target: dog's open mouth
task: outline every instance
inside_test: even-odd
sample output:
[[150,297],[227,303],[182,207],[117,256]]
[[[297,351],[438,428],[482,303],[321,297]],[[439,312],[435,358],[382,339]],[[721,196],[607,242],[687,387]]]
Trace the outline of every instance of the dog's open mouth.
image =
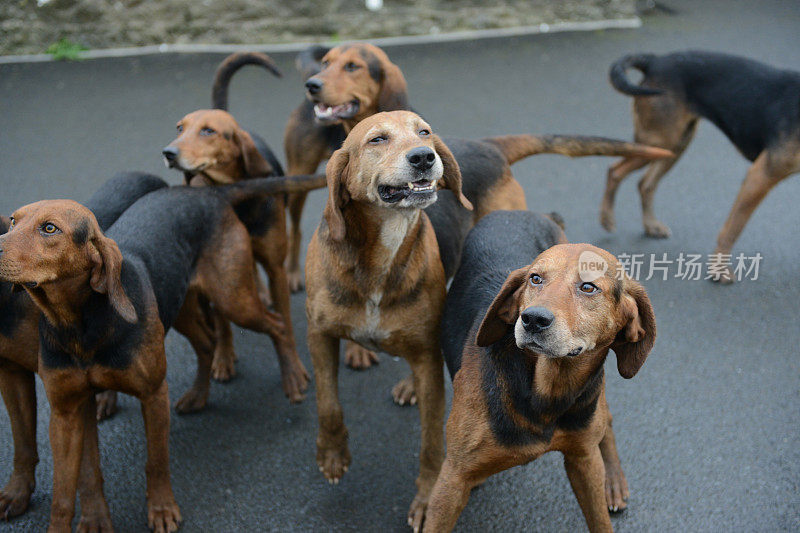
[[420,179],[401,186],[378,185],[378,193],[383,201],[389,203],[395,203],[414,195],[429,195],[436,191],[436,180]]
[[359,111],[359,104],[358,100],[354,100],[348,103],[332,106],[322,103],[315,103],[314,110],[316,119],[320,121],[333,121],[347,119],[352,117]]

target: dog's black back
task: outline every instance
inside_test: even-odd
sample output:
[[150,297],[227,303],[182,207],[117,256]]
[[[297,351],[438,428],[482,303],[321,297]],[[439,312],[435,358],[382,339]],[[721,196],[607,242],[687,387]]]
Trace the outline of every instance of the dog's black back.
[[106,236],[116,241],[125,260],[125,267],[134,268],[139,276],[149,280],[158,305],[159,314],[165,330],[171,327],[183,303],[194,268],[202,250],[219,225],[223,213],[230,207],[224,196],[216,192],[213,187],[195,187],[179,186],[156,191],[142,198],[127,210],[106,232]]
[[[275,208],[275,196],[269,196],[255,197],[237,204],[234,209],[238,217],[252,236],[263,236],[276,222],[276,218],[285,216],[284,212]],[[277,158],[263,139],[259,135],[249,132],[257,149],[274,170],[271,176],[284,176],[284,170]]]
[[779,69],[751,59],[719,53],[700,51],[687,51],[660,56],[650,55],[626,56],[612,65],[611,80],[617,89],[628,94],[637,94],[637,88],[619,77],[626,64],[637,68],[644,73],[643,88],[667,91],[686,103],[692,111],[716,124],[746,158],[752,161],[763,151],[789,136],[800,136],[800,72]]
[[543,251],[560,242],[563,237],[563,231],[548,216],[526,211],[495,211],[482,218],[469,233],[464,243],[460,265],[454,277],[448,293],[442,320],[441,341],[445,362],[452,378],[460,368],[462,354],[468,335],[475,335],[483,317],[511,271],[529,264]]

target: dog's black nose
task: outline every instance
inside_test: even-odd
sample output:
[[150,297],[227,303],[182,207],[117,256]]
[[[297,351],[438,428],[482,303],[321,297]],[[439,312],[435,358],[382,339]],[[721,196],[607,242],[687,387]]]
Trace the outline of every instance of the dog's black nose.
[[162,154],[168,161],[173,162],[177,159],[179,152],[177,148],[171,146],[167,146],[162,150]]
[[521,317],[522,323],[527,332],[535,333],[546,329],[551,326],[555,318],[551,311],[543,307],[529,307],[522,312]]
[[418,147],[409,151],[406,156],[409,163],[415,168],[422,171],[427,170],[433,166],[436,157],[435,153],[431,148],[425,147]]
[[305,82],[305,86],[307,90],[310,94],[315,94],[319,93],[322,88],[323,84],[321,80],[312,77]]

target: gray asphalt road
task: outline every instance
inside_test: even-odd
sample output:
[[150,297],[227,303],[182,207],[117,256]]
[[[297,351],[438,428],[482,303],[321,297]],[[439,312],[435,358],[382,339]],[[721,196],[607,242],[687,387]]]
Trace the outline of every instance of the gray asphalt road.
[[[763,255],[759,280],[725,288],[704,281],[646,280],[658,320],[659,336],[654,352],[634,380],[624,381],[608,361],[608,394],[622,459],[631,488],[630,510],[612,520],[617,531],[768,531],[800,529],[800,363],[798,321],[800,247],[797,238],[800,179],[783,182],[760,207],[737,244],[735,251]],[[394,407],[389,394],[390,386],[408,371],[405,363],[383,355],[379,367],[362,373],[341,371],[341,391],[354,462],[343,482],[333,488],[325,482],[314,463],[315,415],[313,386],[304,405],[292,406],[282,396],[274,350],[266,337],[242,331],[236,338],[239,376],[229,384],[213,384],[209,409],[200,415],[172,418],[171,455],[174,489],[185,519],[183,531],[341,530],[405,531],[405,513],[413,495],[420,432],[417,409]],[[388,49],[407,77],[412,101],[439,133],[467,137],[531,131],[600,134],[630,138],[629,100],[609,88],[607,66],[625,52],[701,48],[725,51],[800,70],[800,5],[795,1],[714,1],[664,0],[677,13],[648,16],[642,29],[538,36]],[[41,198],[85,198],[116,170],[141,169],[180,181],[161,166],[158,152],[173,136],[175,123],[184,113],[209,104],[209,81],[221,55],[172,55],[160,57],[0,66],[0,213]],[[715,127],[704,122],[691,148],[662,183],[655,209],[674,232],[670,240],[656,241],[643,238],[635,179],[625,182],[618,196],[618,233],[607,235],[596,221],[608,161],[599,157],[573,161],[544,155],[515,165],[514,173],[526,189],[530,209],[561,212],[571,241],[595,243],[617,253],[709,253],[748,165]],[[553,455],[493,477],[473,495],[458,524],[461,531],[576,531],[585,526],[557,454]],[[137,402],[125,397],[120,414],[100,427],[107,496],[118,531],[143,531],[146,526],[144,490],[144,438]],[[287,114],[301,100],[301,85],[289,55],[275,56],[286,77],[278,81],[255,69],[243,71],[233,82],[232,111],[245,126],[259,132],[279,151]],[[40,462],[31,512],[1,527],[0,531],[41,531],[49,514],[52,465],[47,439],[48,408],[40,387]],[[169,334],[169,384],[173,401],[191,385],[195,360],[184,338]],[[12,463],[11,435],[6,410],[0,410],[0,475],[4,481]],[[304,294],[293,296],[293,312],[302,359],[311,368],[305,344]],[[318,221],[326,195],[316,191],[308,203],[303,226],[307,239]]]

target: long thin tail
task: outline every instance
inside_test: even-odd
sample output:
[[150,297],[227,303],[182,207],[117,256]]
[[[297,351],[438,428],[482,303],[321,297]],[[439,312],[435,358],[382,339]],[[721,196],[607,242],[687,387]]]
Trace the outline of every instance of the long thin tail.
[[650,63],[656,57],[652,54],[637,54],[633,55],[627,55],[621,58],[612,64],[609,73],[610,82],[614,88],[620,92],[633,96],[650,96],[663,94],[663,90],[632,84],[626,75],[627,68],[635,68],[647,76]]
[[302,80],[306,80],[317,73],[321,70],[321,60],[331,48],[318,45],[311,45],[306,49],[298,53],[295,62],[296,68],[300,72]]
[[524,134],[520,135],[511,135],[487,138],[482,140],[498,147],[510,165],[529,156],[544,153],[560,154],[571,157],[596,156],[636,156],[651,159],[665,158],[675,156],[671,151],[641,144],[602,137],[571,135],[537,135]]
[[215,187],[215,190],[223,194],[230,203],[235,206],[244,201],[257,197],[277,194],[306,192],[327,186],[325,174],[308,175],[277,176],[249,179],[232,184]]
[[221,62],[217,69],[213,80],[212,93],[212,107],[215,109],[227,110],[228,104],[228,89],[230,81],[234,74],[242,67],[246,65],[255,65],[263,67],[277,77],[282,77],[281,73],[273,61],[268,55],[258,52],[238,52],[230,55]]

